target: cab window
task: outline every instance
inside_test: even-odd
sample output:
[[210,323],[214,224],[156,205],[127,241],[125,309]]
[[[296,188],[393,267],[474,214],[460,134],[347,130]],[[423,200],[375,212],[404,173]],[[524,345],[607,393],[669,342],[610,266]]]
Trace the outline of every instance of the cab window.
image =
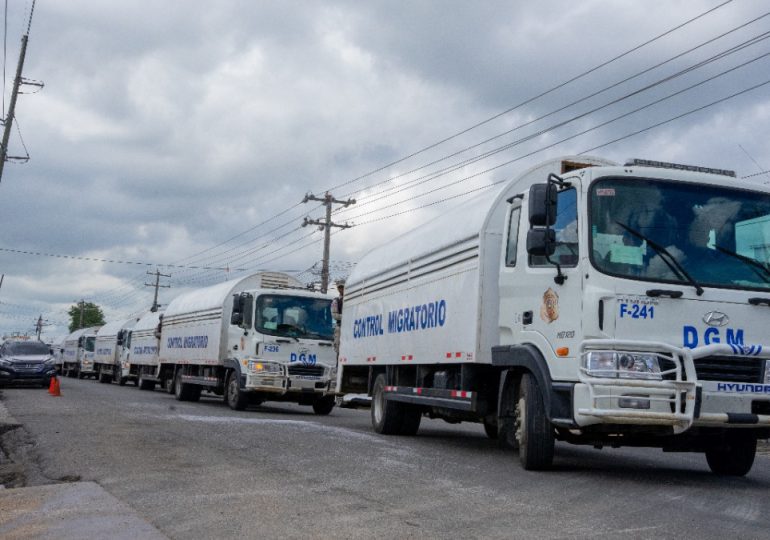
[[514,207],[511,209],[505,261],[506,266],[511,267],[516,266],[518,235],[521,209],[520,205]]

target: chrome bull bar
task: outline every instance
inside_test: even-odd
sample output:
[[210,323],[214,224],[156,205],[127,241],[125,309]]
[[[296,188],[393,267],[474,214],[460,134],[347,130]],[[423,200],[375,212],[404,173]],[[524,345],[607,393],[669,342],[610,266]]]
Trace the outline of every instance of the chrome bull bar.
[[[766,358],[770,358],[770,348],[759,345],[747,346],[732,344],[714,344],[692,349],[672,346],[662,342],[606,340],[586,340],[581,344],[580,355],[579,379],[588,389],[590,407],[580,407],[576,412],[581,415],[595,417],[606,423],[672,426],[675,433],[682,433],[691,427],[695,421],[698,384],[695,363],[698,359],[716,355]],[[661,370],[659,374],[636,374],[636,378],[628,378],[629,372],[621,369],[601,369],[602,376],[593,375],[586,366],[585,355],[592,352],[642,354],[657,357],[659,364],[661,359],[674,366],[669,369]],[[621,408],[618,404],[621,398],[634,399],[634,390],[642,390],[644,394],[643,400],[651,404],[667,403],[671,412],[645,410],[634,408]],[[700,416],[699,421],[718,422],[727,417],[727,412]]]

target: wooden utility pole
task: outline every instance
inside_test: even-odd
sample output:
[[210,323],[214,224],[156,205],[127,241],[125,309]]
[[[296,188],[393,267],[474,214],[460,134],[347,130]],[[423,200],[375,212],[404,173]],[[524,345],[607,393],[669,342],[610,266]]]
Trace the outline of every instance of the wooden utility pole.
[[322,202],[326,208],[326,213],[325,220],[312,220],[305,216],[302,226],[313,225],[317,225],[319,229],[324,231],[324,245],[322,265],[322,275],[321,292],[326,293],[328,289],[329,277],[330,241],[331,228],[336,227],[342,229],[352,227],[348,223],[342,224],[336,224],[331,221],[332,204],[340,204],[346,207],[356,203],[355,199],[349,199],[345,201],[335,199],[332,194],[327,191],[323,197],[317,197],[310,193],[306,194],[302,202],[315,201]]
[[166,288],[170,288],[170,285],[160,285],[159,282],[160,277],[171,277],[170,275],[162,274],[157,269],[156,272],[147,272],[148,275],[155,275],[156,279],[154,284],[149,283],[145,283],[145,286],[155,287],[153,304],[151,308],[151,312],[157,312],[160,306],[157,301],[158,299],[158,291],[159,287]]
[[85,300],[83,298],[78,304],[80,308],[80,313],[78,329],[83,328],[84,324],[84,322]]
[[8,153],[8,147],[11,131],[14,121],[16,104],[19,91],[21,84],[29,84],[40,87],[44,85],[39,82],[26,81],[22,78],[22,74],[32,17],[34,11],[35,1],[33,0],[26,34],[22,35],[20,54],[15,77],[7,115],[4,121],[4,128],[2,140],[0,147],[0,181],[2,180],[2,176],[5,163],[9,158]]
[[42,315],[41,313],[35,325],[36,327],[36,332],[38,340],[39,341],[40,341],[42,330],[44,326],[49,326],[49,323],[48,323],[42,319]]

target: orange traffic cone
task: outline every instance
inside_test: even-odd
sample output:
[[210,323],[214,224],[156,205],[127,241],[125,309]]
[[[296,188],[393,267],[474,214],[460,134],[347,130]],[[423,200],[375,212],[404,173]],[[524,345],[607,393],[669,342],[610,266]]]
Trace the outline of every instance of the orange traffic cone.
[[60,397],[61,395],[60,388],[60,384],[58,379],[55,375],[51,380],[51,384],[49,389],[49,393],[53,396],[56,397]]

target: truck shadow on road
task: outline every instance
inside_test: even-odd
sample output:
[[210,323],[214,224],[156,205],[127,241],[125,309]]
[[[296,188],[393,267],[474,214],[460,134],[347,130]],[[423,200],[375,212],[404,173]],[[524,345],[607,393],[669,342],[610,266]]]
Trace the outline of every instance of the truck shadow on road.
[[[597,449],[557,442],[553,467],[547,472],[521,472],[525,474],[547,474],[574,478],[575,475],[599,475],[604,479],[634,482],[639,484],[674,485],[685,487],[704,487],[718,485],[725,488],[758,489],[766,490],[770,485],[770,458],[758,455],[752,471],[745,477],[718,476],[709,471],[704,455],[693,453],[665,453],[658,449],[650,448]],[[500,465],[505,467],[518,466],[518,451],[510,449],[501,448],[496,441],[490,440],[482,433],[477,433],[468,429],[462,431],[449,429],[433,428],[420,431],[416,437],[410,439],[420,446],[428,446],[465,454],[484,452],[501,460]]]

